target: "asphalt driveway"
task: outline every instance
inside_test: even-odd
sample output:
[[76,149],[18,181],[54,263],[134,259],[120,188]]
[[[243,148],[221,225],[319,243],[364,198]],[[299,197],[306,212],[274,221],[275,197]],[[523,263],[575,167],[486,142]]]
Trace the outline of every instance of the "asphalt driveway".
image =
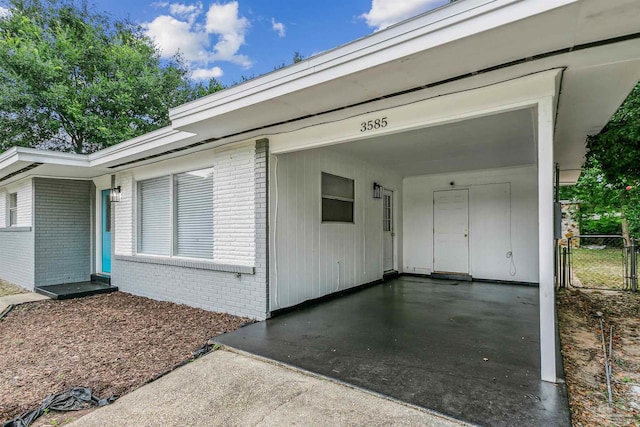
[[569,426],[570,420],[565,384],[549,384],[540,380],[538,302],[538,287],[487,283],[442,281],[413,277],[401,276],[383,284],[281,315],[266,321],[254,324],[217,338],[221,344],[303,369],[472,423],[495,426],[538,425]]

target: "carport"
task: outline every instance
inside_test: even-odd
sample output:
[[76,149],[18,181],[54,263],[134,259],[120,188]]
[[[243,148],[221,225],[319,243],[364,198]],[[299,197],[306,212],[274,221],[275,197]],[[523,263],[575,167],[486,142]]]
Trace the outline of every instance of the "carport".
[[553,384],[540,380],[538,289],[531,286],[468,282],[401,276],[350,294],[321,303],[307,306],[219,337],[218,341],[224,345],[267,358],[469,422],[495,426],[536,425],[570,425],[565,383]]
[[[558,380],[554,298],[554,182],[575,183],[584,159],[586,137],[600,131],[640,77],[640,8],[637,1],[566,0],[547,2],[531,0],[464,0],[449,5],[225,91],[171,110],[172,127],[222,145],[254,138],[268,147],[266,188],[260,185],[259,219],[268,218],[266,229],[256,229],[261,239],[255,250],[265,255],[268,277],[265,288],[249,288],[248,294],[268,298],[265,315],[383,279],[386,272],[424,276],[536,284],[535,293],[535,306],[515,305],[511,309],[536,310],[538,345],[531,351],[540,357],[535,367],[540,379],[553,383]],[[465,305],[460,288],[481,288],[474,282],[451,287]]]

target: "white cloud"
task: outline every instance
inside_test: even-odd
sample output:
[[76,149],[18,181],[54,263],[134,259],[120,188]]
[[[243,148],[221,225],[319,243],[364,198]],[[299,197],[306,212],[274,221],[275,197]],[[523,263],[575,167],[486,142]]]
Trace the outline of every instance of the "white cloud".
[[192,24],[198,16],[202,14],[203,10],[203,6],[202,2],[197,2],[196,4],[188,5],[181,3],[173,3],[169,5],[169,11],[172,16],[175,16],[185,18]]
[[225,61],[234,63],[248,68],[253,64],[248,57],[239,53],[240,48],[245,44],[245,37],[250,25],[249,19],[239,15],[239,6],[237,1],[232,1],[224,4],[218,3],[211,4],[205,15],[202,1],[191,4],[181,3],[155,2],[154,6],[168,10],[163,14],[142,25],[147,35],[153,39],[160,49],[162,58],[170,58],[180,52],[192,69],[194,80],[206,80],[212,77],[221,77],[223,72],[221,68],[212,64],[217,61]]
[[169,4],[169,2],[163,1],[159,1],[151,3],[151,6],[157,8],[164,8],[168,6]]
[[8,16],[10,12],[9,13],[9,9],[5,8],[4,8],[0,6],[0,17]]
[[223,70],[219,67],[215,66],[209,69],[205,68],[199,68],[192,70],[192,79],[199,81],[206,81],[212,78],[220,78],[223,74]]
[[245,67],[251,67],[251,62],[246,56],[236,54],[245,41],[245,36],[250,24],[246,17],[238,17],[238,1],[234,1],[224,4],[215,3],[211,5],[207,13],[205,26],[207,33],[218,35],[218,41],[215,46],[215,52],[212,59],[234,62]]
[[372,5],[370,11],[361,15],[361,18],[364,18],[369,26],[379,30],[406,19],[412,17],[446,3],[446,1],[440,0],[372,0]]
[[146,31],[147,35],[154,39],[156,43],[161,49],[161,56],[168,59],[180,51],[188,62],[192,62],[207,61],[210,54],[208,50],[210,43],[208,34],[202,31],[196,31],[191,23],[179,20],[171,16],[162,15],[157,17],[152,21],[143,25]]
[[286,28],[284,24],[280,22],[276,22],[274,18],[272,18],[271,21],[273,30],[278,33],[279,37],[284,37],[286,32]]

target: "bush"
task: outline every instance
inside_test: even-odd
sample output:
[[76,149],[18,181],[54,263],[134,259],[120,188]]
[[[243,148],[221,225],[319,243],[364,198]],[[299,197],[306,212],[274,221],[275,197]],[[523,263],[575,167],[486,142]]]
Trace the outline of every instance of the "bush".
[[580,235],[622,235],[622,226],[621,217],[608,214],[602,214],[598,219],[594,219],[593,216],[582,216],[580,223]]

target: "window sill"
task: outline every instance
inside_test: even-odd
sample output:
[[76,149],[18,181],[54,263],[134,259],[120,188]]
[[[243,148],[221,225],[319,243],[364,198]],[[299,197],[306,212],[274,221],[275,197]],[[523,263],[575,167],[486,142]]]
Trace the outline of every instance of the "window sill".
[[216,263],[211,261],[179,258],[174,258],[155,256],[136,255],[132,256],[118,255],[114,255],[115,260],[154,264],[207,270],[245,274],[255,274],[255,267]]
[[8,227],[0,228],[0,232],[30,232],[32,231],[32,227],[28,226],[28,227],[23,226],[19,227],[15,226],[10,226],[12,227]]

